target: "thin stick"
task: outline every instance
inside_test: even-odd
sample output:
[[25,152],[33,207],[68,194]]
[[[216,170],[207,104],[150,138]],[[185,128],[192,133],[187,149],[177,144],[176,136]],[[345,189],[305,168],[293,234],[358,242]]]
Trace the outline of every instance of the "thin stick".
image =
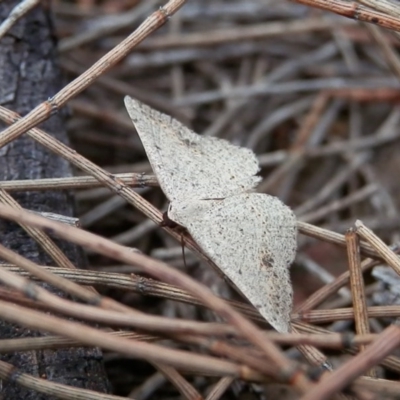
[[167,363],[170,365],[185,369],[192,367],[198,368],[207,371],[213,371],[220,375],[222,368],[230,375],[239,377],[242,373],[240,366],[238,366],[232,363],[212,357],[190,353],[185,351],[166,348],[143,342],[138,342],[131,339],[127,339],[120,337],[116,337],[105,332],[74,322],[52,316],[33,310],[11,304],[0,300],[0,315],[2,319],[34,329],[50,332],[79,341],[91,346],[97,346],[111,350],[135,358],[141,358],[156,362]]
[[376,341],[375,341],[365,350],[348,362],[344,364],[321,381],[313,388],[300,398],[303,400],[314,400],[327,399],[334,394],[345,388],[349,384],[363,373],[378,363],[391,353],[400,343],[400,328],[394,325],[392,325],[383,332]]
[[[21,226],[42,248],[53,260],[58,266],[76,270],[76,266],[69,260],[58,246],[54,242],[48,235],[39,229],[29,226],[22,224]],[[22,209],[20,205],[6,192],[0,188],[0,202],[7,205],[12,207],[17,210]]]
[[[326,285],[314,293],[305,301],[301,305],[297,307],[296,312],[300,314],[304,312],[308,311],[316,307],[324,301],[330,296],[335,293],[341,288],[349,282],[350,277],[349,270],[343,273],[332,282]],[[379,261],[368,259],[363,261],[361,267],[363,273],[369,270],[380,263]]]
[[[299,231],[305,235],[333,244],[338,245],[342,247],[346,247],[346,241],[344,235],[322,228],[300,221],[298,221],[297,224]],[[364,242],[360,242],[361,253],[366,256],[372,257],[378,259],[382,257],[376,250],[375,248],[368,243]]]
[[[364,284],[361,266],[359,246],[359,239],[354,229],[349,229],[346,233],[347,250],[349,266],[351,290],[353,302],[354,314],[356,330],[357,334],[370,334],[366,297],[364,288]],[[376,371],[372,370],[367,373],[372,377],[376,377]],[[360,351],[364,351],[366,346],[360,346]]]
[[358,0],[358,2],[365,5],[375,9],[383,13],[386,13],[397,18],[400,18],[400,9],[399,5],[396,1],[386,0]]
[[225,377],[220,379],[214,386],[206,398],[206,400],[216,400],[220,399],[220,398],[233,382],[235,380],[231,377]]
[[355,224],[358,234],[365,240],[371,244],[379,255],[395,270],[398,275],[400,275],[400,261],[398,256],[379,238],[368,228],[360,220],[356,220]]
[[372,23],[391,30],[400,31],[400,22],[398,18],[395,18],[360,5],[355,2],[350,1],[338,0],[291,0],[295,2],[317,8],[333,12],[340,15],[352,19]]
[[180,374],[177,370],[165,364],[158,363],[153,365],[175,386],[182,395],[184,399],[191,400],[198,400],[202,398],[201,394],[195,389],[193,385],[189,383],[187,379]]
[[17,383],[22,386],[33,390],[51,397],[64,400],[122,400],[127,398],[114,395],[105,394],[90,390],[81,388],[73,387],[54,382],[48,379],[38,378],[23,372],[12,365],[0,360],[0,377],[2,380]]
[[34,7],[39,4],[40,0],[23,0],[13,8],[8,17],[4,20],[0,26],[0,41],[15,23]]

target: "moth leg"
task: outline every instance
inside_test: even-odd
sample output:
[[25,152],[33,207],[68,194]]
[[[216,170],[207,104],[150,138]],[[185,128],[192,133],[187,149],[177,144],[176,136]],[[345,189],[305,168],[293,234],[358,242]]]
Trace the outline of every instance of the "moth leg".
[[178,227],[181,226],[169,218],[168,213],[168,211],[164,211],[162,215],[162,220],[160,224],[161,227],[165,227],[173,229]]

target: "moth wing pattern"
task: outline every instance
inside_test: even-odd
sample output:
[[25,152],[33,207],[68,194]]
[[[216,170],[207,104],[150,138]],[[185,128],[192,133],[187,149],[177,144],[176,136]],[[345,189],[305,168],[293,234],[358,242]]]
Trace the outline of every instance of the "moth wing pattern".
[[290,328],[290,314],[292,307],[292,287],[290,282],[289,267],[295,258],[297,243],[297,228],[296,219],[292,211],[277,198],[265,194],[249,193],[257,185],[261,178],[256,175],[259,170],[258,160],[251,150],[233,145],[225,140],[211,137],[200,136],[176,120],[126,96],[125,101],[126,107],[140,137],[151,165],[163,191],[171,203],[168,212],[168,218],[186,228],[204,251],[271,325],[280,332],[288,332]]
[[291,209],[282,203],[278,198],[264,194],[250,193],[244,193],[219,200],[179,201],[171,203],[168,214],[172,220],[187,228],[193,238],[205,252],[272,326],[280,332],[288,332],[290,328],[290,315],[292,308],[292,289],[289,272],[289,267],[295,258],[297,243],[297,230],[296,219]]
[[254,175],[259,171],[258,160],[251,150],[236,146],[223,139],[200,136],[176,120],[167,115],[163,114],[138,101],[126,96],[125,103],[128,112],[139,135],[151,165],[163,191],[170,201],[188,198],[198,199],[207,198],[220,198],[229,196],[235,193],[250,190],[258,184],[260,177]]

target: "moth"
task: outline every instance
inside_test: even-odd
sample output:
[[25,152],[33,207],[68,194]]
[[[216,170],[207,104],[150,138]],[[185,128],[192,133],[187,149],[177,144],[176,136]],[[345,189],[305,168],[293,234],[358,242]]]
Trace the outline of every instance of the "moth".
[[162,189],[170,203],[167,213],[169,219],[186,228],[196,242],[236,287],[277,331],[286,332],[290,331],[290,313],[292,309],[292,289],[289,272],[289,268],[295,257],[297,246],[297,228],[296,219],[291,209],[274,196],[253,192],[261,179],[258,175],[259,165],[255,154],[249,149],[234,145],[225,140],[213,137],[200,136],[171,117],[157,111],[126,95],[125,105],[142,142],[150,163]]

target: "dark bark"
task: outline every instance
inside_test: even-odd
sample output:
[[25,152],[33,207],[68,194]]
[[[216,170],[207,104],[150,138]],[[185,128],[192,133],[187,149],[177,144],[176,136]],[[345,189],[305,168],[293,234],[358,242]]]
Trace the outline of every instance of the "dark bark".
[[[0,104],[23,115],[55,93],[61,88],[63,83],[57,61],[56,42],[53,35],[50,11],[42,6],[38,6],[21,19],[0,42]],[[88,349],[81,348],[52,351],[25,352],[1,356],[1,359],[30,374],[68,385],[105,392],[108,386],[102,363],[102,355],[99,349]],[[33,179],[71,176],[70,165],[64,160],[52,154],[25,135],[0,150],[0,180]],[[12,194],[22,207],[33,210],[52,212],[69,216],[73,214],[72,197],[65,192],[46,191]],[[55,265],[50,259],[26,233],[15,224],[0,220],[0,242],[20,254],[40,264]],[[48,400],[52,397],[42,395],[9,382],[2,382],[1,399],[44,399]],[[62,142],[67,143],[65,127],[65,110],[61,111],[40,126]],[[41,335],[40,333],[14,326],[0,321],[0,338],[11,338]],[[69,259],[78,266],[82,266],[83,259],[76,247],[65,242],[57,241]],[[0,21],[4,20],[12,9],[21,0],[6,0],[0,2]],[[53,292],[62,296],[57,290],[45,286]]]

